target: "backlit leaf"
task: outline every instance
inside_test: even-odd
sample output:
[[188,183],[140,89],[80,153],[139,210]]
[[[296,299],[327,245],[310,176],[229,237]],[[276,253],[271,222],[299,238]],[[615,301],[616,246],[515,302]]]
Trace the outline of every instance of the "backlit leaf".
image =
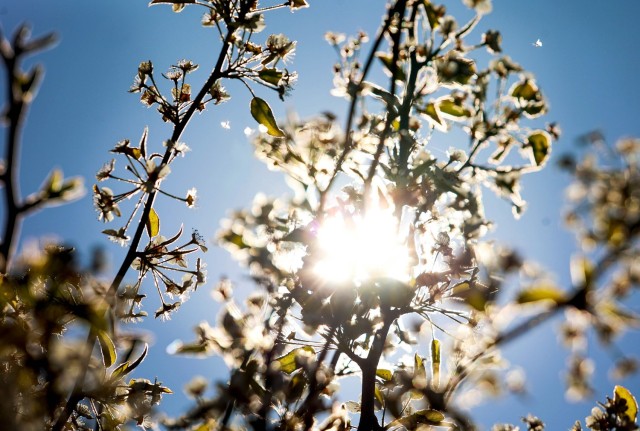
[[[414,383],[418,383],[426,385],[426,371],[423,358],[415,352],[414,357]],[[417,390],[413,390],[411,393],[411,399],[419,399],[423,398],[423,394]]]
[[429,121],[435,128],[441,131],[446,131],[446,124],[444,120],[440,116],[439,110],[434,103],[429,103],[422,112],[422,113]]
[[147,218],[145,221],[146,230],[150,238],[152,238],[158,235],[160,226],[160,220],[155,210],[152,207]]
[[294,349],[285,355],[275,359],[280,365],[280,370],[288,374],[290,374],[298,368],[298,366],[296,362],[296,358],[299,354],[303,354],[303,352],[307,352],[313,355],[315,354],[315,350],[310,346],[305,346],[298,348]]
[[440,341],[435,338],[431,342],[431,355],[432,371],[432,375],[434,382],[437,388],[439,383],[439,379],[441,359],[441,354]]
[[257,73],[260,79],[275,86],[278,85],[283,75],[283,72],[278,70],[274,68],[264,68]]
[[528,78],[513,85],[510,91],[512,97],[519,99],[523,101],[532,101],[536,100],[539,96],[539,90],[535,83]]
[[401,425],[408,430],[415,430],[420,424],[437,425],[441,423],[445,418],[444,414],[436,410],[430,409],[426,409],[417,411],[414,413],[398,419],[390,423],[386,427],[387,429]]
[[194,431],[213,431],[217,429],[218,428],[218,424],[215,420],[211,419],[210,418],[207,422],[200,425],[195,428]]
[[376,371],[376,375],[385,381],[391,381],[393,376],[392,372],[390,370],[386,369],[377,369]]
[[250,248],[250,246],[246,243],[245,242],[243,236],[231,231],[227,232],[220,238],[224,241],[228,243],[233,244],[239,248],[239,249],[243,249]]
[[197,342],[199,343],[182,344],[182,343],[175,346],[171,353],[176,354],[199,355],[207,352],[208,348],[206,344]]
[[631,423],[635,423],[637,417],[638,407],[637,403],[635,398],[629,390],[622,386],[616,385],[614,388],[614,402],[618,402],[623,399],[626,403],[626,408],[624,414],[628,419]]
[[430,409],[422,410],[416,412],[415,414],[424,418],[428,423],[435,424],[442,422],[445,418],[444,414],[436,410]]
[[551,151],[551,139],[547,132],[539,130],[531,134],[528,138],[528,146],[531,150],[532,161],[536,166],[540,166],[544,165],[548,158]]
[[251,100],[250,107],[251,115],[257,122],[265,127],[268,134],[275,137],[284,137],[285,135],[283,131],[278,126],[271,109],[267,102],[260,98],[255,97]]
[[434,30],[439,26],[439,22],[440,18],[444,17],[446,11],[444,6],[434,6],[429,0],[424,0],[424,4],[427,14],[427,16],[431,29]]
[[43,187],[47,195],[53,195],[57,194],[60,190],[62,186],[63,180],[63,172],[59,169],[53,169],[46,181]]
[[387,72],[391,77],[392,73],[395,80],[406,81],[406,75],[398,63],[397,61],[395,65],[393,63],[393,57],[391,54],[383,52],[376,52],[376,57],[380,59],[385,68]]
[[101,350],[105,367],[109,367],[114,364],[117,358],[115,345],[105,330],[98,330],[97,334]]
[[111,379],[114,380],[124,376],[132,371],[140,365],[146,356],[148,352],[148,346],[145,342],[145,346],[143,351],[139,358],[134,361],[133,363],[129,363],[129,360],[119,366],[113,371],[111,375]]
[[549,284],[543,284],[539,285],[533,286],[518,292],[517,301],[520,304],[543,301],[551,301],[557,304],[559,304],[567,300],[566,294],[556,286]]
[[423,358],[415,352],[414,359],[414,375],[415,377],[424,378],[426,379],[426,372]]
[[471,114],[470,110],[464,107],[461,103],[457,103],[451,97],[446,97],[439,100],[438,107],[440,112],[456,119],[463,117],[469,117]]

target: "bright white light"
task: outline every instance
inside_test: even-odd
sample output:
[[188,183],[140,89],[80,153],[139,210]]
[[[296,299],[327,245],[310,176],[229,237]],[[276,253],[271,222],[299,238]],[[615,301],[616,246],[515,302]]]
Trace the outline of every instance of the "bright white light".
[[372,208],[365,215],[337,214],[325,219],[317,232],[317,238],[321,251],[321,255],[314,268],[315,272],[325,280],[333,282],[341,282],[350,281],[361,283],[367,280],[382,277],[392,278],[404,281],[409,280],[409,271],[410,261],[406,244],[406,237],[402,238],[398,233],[398,221],[391,212]]

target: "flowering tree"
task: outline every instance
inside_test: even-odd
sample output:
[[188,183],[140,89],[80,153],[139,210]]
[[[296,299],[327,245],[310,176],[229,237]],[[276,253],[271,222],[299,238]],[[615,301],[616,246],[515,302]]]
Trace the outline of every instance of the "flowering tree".
[[[151,4],[169,4],[177,13],[186,7],[204,7],[202,22],[220,36],[216,63],[205,82],[195,86],[188,77],[199,65],[184,59],[159,75],[151,61],[140,62],[131,91],[173,128],[170,136],[155,148],[145,128],[137,145],[126,139],[113,146],[114,159],[103,166],[92,189],[99,219],[113,224],[102,233],[128,250],[113,278],[106,282],[90,268],[81,268],[72,250],[52,245],[14,257],[21,219],[36,207],[77,197],[82,183],[54,171],[39,192],[21,199],[15,179],[23,115],[38,84],[39,69],[22,72],[21,58],[50,44],[52,38],[31,39],[24,27],[0,45],[9,83],[8,138],[3,173],[6,221],[0,249],[2,260],[1,379],[8,392],[0,407],[10,429],[124,429],[130,421],[144,427],[208,430],[233,428],[276,429],[476,429],[464,403],[464,391],[492,388],[523,389],[500,368],[500,348],[561,312],[568,316],[562,332],[571,353],[567,390],[575,396],[590,395],[588,359],[584,347],[586,333],[592,329],[605,343],[639,321],[622,303],[640,281],[637,239],[640,231],[639,140],[627,139],[617,144],[613,166],[593,156],[580,163],[566,158],[563,165],[576,176],[568,220],[584,248],[573,260],[571,286],[558,286],[511,249],[482,240],[491,223],[483,212],[483,193],[494,193],[510,202],[516,218],[525,210],[519,180],[545,166],[559,132],[557,125],[541,123],[548,105],[533,76],[502,52],[499,31],[473,32],[483,15],[491,12],[491,1],[463,1],[474,13],[470,21],[459,23],[444,7],[425,0],[391,0],[376,35],[327,33],[326,40],[336,51],[333,94],[347,100],[347,114],[325,113],[312,119],[277,121],[260,87],[273,90],[282,100],[297,79],[286,64],[297,45],[283,34],[263,35],[265,17],[282,9],[294,11],[308,7],[307,0],[259,3],[254,0],[153,0]],[[231,370],[229,379],[207,392],[208,382],[196,379],[186,385],[196,404],[180,417],[159,420],[153,409],[170,390],[157,381],[129,377],[148,355],[141,335],[122,332],[121,323],[148,318],[140,308],[148,291],[156,291],[161,304],[154,317],[167,317],[207,279],[200,253],[208,251],[199,233],[163,232],[154,204],[164,196],[192,207],[196,199],[195,188],[180,196],[165,187],[171,164],[190,149],[180,138],[193,116],[230,99],[225,81],[239,81],[251,95],[249,113],[259,125],[252,138],[257,157],[286,176],[295,193],[287,200],[257,196],[250,209],[237,211],[224,221],[217,240],[248,268],[257,290],[247,298],[233,298],[233,285],[226,279],[214,288],[224,305],[217,325],[199,324],[195,339],[174,346],[175,354],[222,355]],[[618,386],[584,424],[594,430],[637,430],[637,403],[626,387]],[[338,384],[344,378],[358,379],[360,399],[343,399]],[[443,135],[453,131],[465,139],[438,158]],[[635,361],[625,357],[616,369],[622,374],[636,369]],[[527,430],[542,430],[542,420],[526,417]],[[516,296],[504,294],[510,284],[519,286]],[[516,430],[514,425],[496,425],[495,430]],[[487,50],[492,60],[482,64]]]

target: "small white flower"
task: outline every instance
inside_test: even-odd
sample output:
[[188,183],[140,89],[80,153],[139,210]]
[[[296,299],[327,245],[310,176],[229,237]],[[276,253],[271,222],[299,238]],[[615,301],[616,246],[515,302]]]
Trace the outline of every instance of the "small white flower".
[[244,134],[247,136],[249,136],[254,133],[254,129],[250,128],[251,127],[246,127],[244,130]]
[[195,205],[197,198],[197,192],[196,188],[192,188],[187,191],[187,195],[185,199],[185,202],[189,208],[193,208]]
[[222,122],[221,123],[221,127],[228,130],[231,128],[230,123],[230,121],[224,121]]
[[537,48],[540,47],[544,46],[543,45],[542,41],[538,38],[532,45]]
[[489,14],[492,10],[492,0],[463,0],[463,2],[467,7],[475,9],[477,14],[482,15]]

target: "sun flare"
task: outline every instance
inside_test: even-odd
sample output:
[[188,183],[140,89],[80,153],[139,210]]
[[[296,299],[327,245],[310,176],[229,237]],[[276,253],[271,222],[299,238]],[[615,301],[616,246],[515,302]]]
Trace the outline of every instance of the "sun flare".
[[391,211],[373,208],[363,214],[349,214],[339,213],[326,218],[318,229],[317,234],[320,256],[314,267],[315,273],[328,281],[335,282],[351,281],[358,283],[377,278],[384,277],[407,281],[410,273],[410,258],[406,243],[406,235],[401,235],[398,220]]

